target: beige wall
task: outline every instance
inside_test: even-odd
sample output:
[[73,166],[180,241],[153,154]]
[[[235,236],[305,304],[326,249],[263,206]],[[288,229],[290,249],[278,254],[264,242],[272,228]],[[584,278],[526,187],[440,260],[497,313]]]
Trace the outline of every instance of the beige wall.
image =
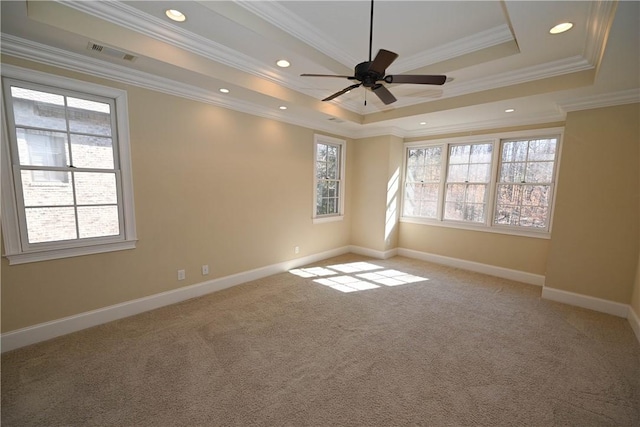
[[459,229],[400,222],[400,230],[399,245],[403,248],[505,268],[541,275],[545,275],[545,270],[549,244],[549,239],[541,239]]
[[[638,251],[640,231],[638,116],[638,104],[571,113],[567,116],[552,240],[405,223],[387,222],[394,197],[400,197],[401,185],[394,190],[393,177],[402,164],[403,140],[393,135],[347,141],[346,214],[344,221],[312,225],[313,130],[244,114],[164,94],[3,57],[3,61],[124,89],[128,92],[138,247],[134,250],[11,266],[2,258],[2,332],[9,331],[248,270],[352,244],[379,251],[400,247],[547,276],[547,286],[624,303],[632,302],[635,312],[640,314],[640,287]],[[178,282],[175,271],[185,268],[188,279]],[[210,276],[200,276],[200,265],[210,264]],[[301,254],[294,255],[293,246],[301,247]]]
[[384,251],[398,247],[398,223],[400,206],[403,153],[403,139],[392,135],[365,138],[354,141],[353,153],[355,157],[352,174],[353,179],[352,196],[353,214],[351,244],[378,251]]
[[639,240],[639,206],[638,202],[639,184],[638,160],[639,156],[639,103],[613,107],[573,112],[567,115],[553,226],[554,227],[547,266],[546,286],[626,304],[630,302],[638,260]]
[[[128,94],[136,221],[139,241],[136,249],[131,250],[11,266],[2,258],[2,331],[9,331],[224,276],[348,245],[350,233],[350,206],[347,202],[345,221],[312,225],[313,153],[313,130],[245,114],[148,90],[38,66],[36,68],[125,89]],[[351,194],[349,183],[351,141],[347,141],[347,201]],[[187,280],[177,282],[177,269],[186,269]],[[211,273],[204,278],[200,273],[201,264],[209,264]],[[4,57],[2,63],[29,64]],[[294,255],[294,245],[302,248],[299,255]]]

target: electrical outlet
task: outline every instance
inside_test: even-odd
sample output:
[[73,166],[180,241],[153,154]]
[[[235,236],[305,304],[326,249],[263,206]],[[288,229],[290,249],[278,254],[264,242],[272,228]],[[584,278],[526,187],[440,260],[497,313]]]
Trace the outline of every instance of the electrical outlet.
[[295,246],[294,248],[294,252],[295,254],[299,254],[300,250],[300,247],[299,246]]
[[180,270],[178,270],[177,274],[178,280],[184,280],[186,277],[186,273],[184,269]]
[[207,265],[202,265],[201,269],[202,271],[202,275],[208,275],[209,273],[209,266]]

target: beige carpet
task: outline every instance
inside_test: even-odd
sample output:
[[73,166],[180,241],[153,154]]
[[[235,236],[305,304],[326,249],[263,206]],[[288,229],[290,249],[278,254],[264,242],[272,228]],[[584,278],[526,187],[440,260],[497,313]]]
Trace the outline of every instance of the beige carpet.
[[347,255],[319,263],[328,269],[307,269],[281,274],[199,298],[4,354],[2,358],[2,426],[334,426],[467,426],[476,425],[497,426],[640,426],[640,346],[626,320],[539,299],[541,288],[399,257],[382,261]]

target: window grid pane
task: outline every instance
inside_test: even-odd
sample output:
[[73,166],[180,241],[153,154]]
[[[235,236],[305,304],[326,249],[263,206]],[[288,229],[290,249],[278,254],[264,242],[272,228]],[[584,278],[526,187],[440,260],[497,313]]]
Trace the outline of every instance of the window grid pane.
[[341,183],[342,179],[341,174],[341,166],[342,146],[339,144],[335,144],[320,142],[316,142],[316,156],[315,171],[316,185],[315,216],[326,216],[339,215],[340,211]]
[[549,210],[555,164],[557,138],[546,138],[530,140],[502,141],[502,149],[499,182],[497,189],[496,207],[493,224],[538,229],[546,229],[549,225]]
[[[112,124],[112,101],[101,102],[94,100],[45,90],[11,86],[10,104],[14,119],[13,128],[15,132],[19,177],[18,190],[25,205],[26,242],[31,244],[120,235],[122,226],[119,205],[119,196]],[[96,169],[105,171],[99,174]]]
[[448,220],[478,223],[484,223],[486,219],[487,188],[491,178],[491,167],[493,148],[493,144],[489,143],[455,145],[449,146],[449,164],[445,197],[444,219]]
[[404,200],[404,215],[414,217],[433,218],[437,218],[442,162],[442,146],[435,146],[424,148],[411,148],[407,150],[407,167],[405,183]]

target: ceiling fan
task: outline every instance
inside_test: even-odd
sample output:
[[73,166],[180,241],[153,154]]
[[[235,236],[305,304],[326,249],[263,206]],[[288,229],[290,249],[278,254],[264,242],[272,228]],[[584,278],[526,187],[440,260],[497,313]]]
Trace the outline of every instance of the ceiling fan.
[[359,82],[337,92],[323,99],[322,101],[330,101],[358,87],[363,86],[372,90],[383,103],[387,105],[397,101],[393,94],[384,86],[382,82],[392,84],[403,83],[418,84],[443,85],[447,80],[446,75],[415,75],[409,74],[385,75],[386,68],[393,63],[399,54],[381,48],[373,60],[372,58],[373,20],[374,0],[371,0],[370,36],[369,41],[369,60],[356,65],[353,76],[317,74],[301,74],[301,76],[308,77],[330,77],[345,78],[349,80],[355,80]]

